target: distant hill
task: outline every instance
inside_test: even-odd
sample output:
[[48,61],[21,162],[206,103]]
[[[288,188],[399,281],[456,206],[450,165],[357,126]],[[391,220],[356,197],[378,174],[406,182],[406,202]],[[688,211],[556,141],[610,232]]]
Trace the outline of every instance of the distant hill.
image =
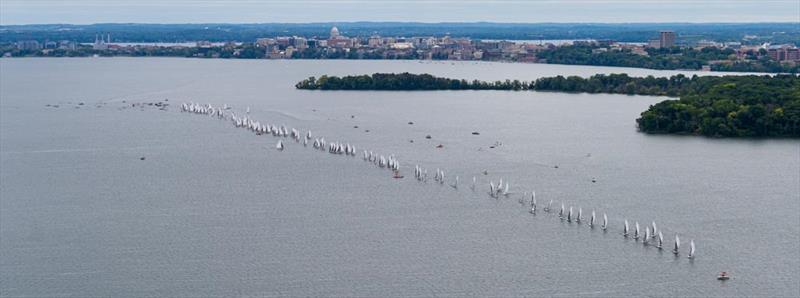
[[755,44],[769,42],[776,44],[789,43],[800,45],[800,23],[625,23],[619,24],[597,23],[443,23],[391,22],[343,22],[339,23],[303,23],[223,24],[127,24],[123,23],[80,25],[61,24],[17,25],[0,26],[0,42],[14,42],[20,40],[69,40],[81,42],[93,42],[96,34],[111,34],[113,42],[175,42],[204,40],[217,42],[226,41],[253,41],[257,38],[292,35],[311,37],[315,36],[327,38],[331,26],[337,26],[344,36],[370,36],[376,34],[383,36],[439,36],[468,37],[476,39],[537,40],[564,39],[607,39],[624,42],[641,42],[656,38],[659,30],[672,30],[677,32],[679,41],[688,42],[704,39],[719,41],[742,41]]

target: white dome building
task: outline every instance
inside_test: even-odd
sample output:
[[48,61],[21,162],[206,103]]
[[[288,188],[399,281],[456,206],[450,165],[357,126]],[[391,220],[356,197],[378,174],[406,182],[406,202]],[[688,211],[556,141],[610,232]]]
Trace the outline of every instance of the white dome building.
[[330,38],[332,38],[332,39],[340,36],[340,34],[338,28],[334,26],[330,31]]

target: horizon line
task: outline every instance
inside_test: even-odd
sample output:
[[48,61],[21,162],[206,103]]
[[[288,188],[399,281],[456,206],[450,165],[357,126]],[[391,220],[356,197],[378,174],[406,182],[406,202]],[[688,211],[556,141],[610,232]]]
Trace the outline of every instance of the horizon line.
[[451,24],[494,24],[517,25],[544,25],[548,24],[561,25],[575,25],[579,24],[588,25],[614,25],[625,24],[636,25],[659,24],[719,24],[724,25],[728,24],[732,25],[753,24],[800,24],[800,21],[795,22],[789,21],[754,21],[732,22],[688,22],[684,21],[666,22],[508,22],[486,21],[449,21],[435,22],[413,21],[322,21],[320,22],[269,22],[255,23],[215,22],[205,23],[201,22],[173,23],[137,22],[111,22],[89,23],[29,23],[7,24],[0,23],[0,26],[56,26],[60,25],[77,26],[110,25],[267,25],[271,24],[292,25],[337,24],[351,24],[364,23],[387,24],[428,24],[432,25]]

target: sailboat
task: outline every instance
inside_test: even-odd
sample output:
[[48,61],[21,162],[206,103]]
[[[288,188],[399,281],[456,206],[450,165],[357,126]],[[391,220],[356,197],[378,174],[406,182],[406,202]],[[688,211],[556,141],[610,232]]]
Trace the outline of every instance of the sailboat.
[[535,191],[533,191],[532,194],[531,204],[531,208],[530,213],[535,214],[536,210],[536,200]]
[[624,225],[623,236],[627,237],[629,234],[629,224],[627,220],[624,220]]
[[476,178],[477,177],[473,176],[471,188],[474,191],[475,190]]
[[653,221],[652,224],[652,237],[654,238],[656,237],[657,229],[655,221]]
[[563,219],[564,217],[564,205],[562,202],[561,207],[561,208],[559,212],[559,218]]
[[607,229],[607,216],[604,212],[603,219],[603,223],[601,227],[604,231]]
[[567,221],[570,222],[572,222],[573,208],[571,205],[569,208],[569,212],[567,217]]
[[593,228],[595,223],[595,211],[593,210],[591,214],[590,222],[589,223],[589,227]]
[[580,223],[582,219],[582,208],[580,207],[579,206],[578,215],[576,218],[576,222]]
[[284,150],[284,146],[281,140],[279,140],[276,146],[276,149],[280,151]]
[[673,252],[675,255],[679,254],[680,242],[680,240],[678,235],[676,232],[675,239],[675,240]]
[[455,189],[459,188],[458,187],[459,180],[459,176],[456,176],[455,179],[454,184],[450,185]]
[[549,213],[551,211],[551,207],[553,200],[550,200],[547,206],[544,210]]
[[663,241],[663,235],[659,230],[658,235],[658,243],[657,247],[660,249],[662,249]]
[[640,227],[638,222],[635,223],[634,239],[639,239],[640,235]]
[[647,245],[650,238],[651,238],[650,230],[648,227],[645,231],[645,234],[643,239],[642,242],[645,245]]
[[494,181],[490,181],[490,188],[489,193],[491,197],[494,197],[495,195],[495,190],[496,192],[495,186],[493,182]]
[[689,253],[687,257],[687,258],[692,259],[694,258],[695,252],[695,245],[693,240],[694,239],[690,240],[690,244]]

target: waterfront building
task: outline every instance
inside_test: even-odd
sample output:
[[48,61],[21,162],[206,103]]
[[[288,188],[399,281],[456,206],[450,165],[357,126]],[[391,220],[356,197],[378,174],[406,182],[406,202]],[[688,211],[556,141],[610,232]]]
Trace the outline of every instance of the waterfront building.
[[660,34],[660,40],[659,38],[661,48],[666,48],[675,47],[676,35],[674,31],[661,31]]
[[21,50],[37,50],[41,49],[41,45],[38,41],[34,40],[28,40],[24,41],[19,41],[16,43],[16,47]]
[[96,35],[95,41],[92,47],[94,51],[95,50],[107,50],[108,48],[108,43],[110,43],[110,33],[108,36],[108,42],[105,41],[101,34],[100,36]]
[[800,61],[800,51],[797,47],[790,45],[776,45],[767,47],[767,55],[774,60],[779,61]]
[[377,48],[383,45],[383,41],[380,36],[373,36],[369,38],[367,44],[370,48]]

